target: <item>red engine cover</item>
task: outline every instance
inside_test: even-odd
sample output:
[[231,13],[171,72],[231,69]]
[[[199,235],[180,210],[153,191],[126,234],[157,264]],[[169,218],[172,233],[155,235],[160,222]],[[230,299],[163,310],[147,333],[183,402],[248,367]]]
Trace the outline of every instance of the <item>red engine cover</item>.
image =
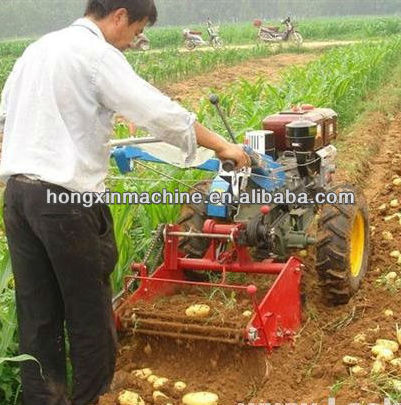
[[316,108],[310,105],[304,105],[299,108],[296,108],[266,117],[263,121],[263,129],[273,131],[275,138],[275,146],[278,151],[283,151],[289,148],[285,138],[286,132],[286,125],[294,121],[301,120],[307,120],[317,123],[317,135],[315,144],[315,148],[318,149],[331,143],[331,140],[337,138],[337,115],[334,110],[326,108]]

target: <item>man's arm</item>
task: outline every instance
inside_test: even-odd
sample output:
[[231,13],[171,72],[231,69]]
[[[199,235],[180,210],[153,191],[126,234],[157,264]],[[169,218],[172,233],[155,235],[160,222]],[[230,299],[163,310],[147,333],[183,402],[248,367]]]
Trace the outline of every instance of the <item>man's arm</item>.
[[243,151],[242,147],[228,142],[222,137],[212,132],[202,125],[196,121],[195,128],[196,136],[198,145],[202,146],[208,149],[215,151],[218,158],[222,160],[234,160],[239,168],[246,166],[250,166],[250,159],[248,155]]
[[242,148],[237,145],[232,145],[221,137],[210,131],[197,122],[195,115],[189,112],[137,75],[121,53],[110,49],[106,53],[99,65],[95,81],[96,90],[100,102],[109,109],[122,115],[134,123],[140,128],[146,129],[150,134],[167,143],[177,146],[186,154],[188,164],[195,157],[197,144],[205,147],[214,150],[220,159],[233,159],[240,168],[249,164],[249,160]]

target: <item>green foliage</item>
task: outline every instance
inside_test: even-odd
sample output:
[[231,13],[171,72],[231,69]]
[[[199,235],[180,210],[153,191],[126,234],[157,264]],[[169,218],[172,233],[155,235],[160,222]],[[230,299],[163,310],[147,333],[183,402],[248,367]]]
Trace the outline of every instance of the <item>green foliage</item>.
[[160,53],[142,53],[128,52],[126,56],[128,60],[138,74],[152,83],[159,84],[167,82],[181,81],[186,78],[202,73],[213,70],[219,66],[227,66],[237,64],[245,60],[269,56],[273,53],[268,46],[256,46],[248,49],[224,49],[217,51],[206,51],[180,52],[177,50],[167,50]]
[[[227,111],[232,125],[238,134],[242,135],[246,130],[259,127],[263,117],[296,104],[309,103],[319,107],[330,107],[338,112],[342,125],[347,125],[355,118],[356,110],[354,104],[365,97],[368,93],[386,80],[391,69],[399,58],[399,54],[401,47],[401,39],[398,37],[391,40],[375,43],[365,43],[333,49],[327,52],[320,58],[304,67],[292,67],[285,72],[279,85],[274,86],[266,82],[263,77],[253,82],[241,81],[230,87],[221,97],[222,107]],[[201,105],[198,117],[208,126],[212,127],[221,133],[225,131],[215,111],[208,101],[204,100]]]
[[18,373],[18,369],[8,362],[4,362],[1,360],[13,356],[17,353],[16,332],[16,311],[11,271],[11,265],[8,251],[3,244],[2,255],[0,262],[0,403],[11,404],[17,399],[20,385]]

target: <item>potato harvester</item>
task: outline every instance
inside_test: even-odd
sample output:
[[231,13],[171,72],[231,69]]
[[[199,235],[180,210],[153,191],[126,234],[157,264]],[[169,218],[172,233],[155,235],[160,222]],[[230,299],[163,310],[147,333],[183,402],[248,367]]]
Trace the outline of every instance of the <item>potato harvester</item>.
[[[244,147],[251,158],[252,167],[238,170],[232,162],[209,159],[195,168],[217,173],[212,181],[198,183],[192,191],[201,191],[206,197],[206,202],[198,205],[190,204],[183,207],[181,217],[177,224],[171,224],[158,228],[152,247],[162,240],[163,263],[152,272],[147,264],[150,253],[142,263],[132,263],[133,275],[126,278],[125,290],[114,299],[116,323],[119,329],[131,328],[137,334],[163,336],[167,338],[201,340],[264,347],[269,351],[294,338],[301,325],[301,277],[305,266],[294,252],[312,245],[316,246],[316,268],[323,297],[327,303],[334,305],[347,303],[359,287],[368,267],[369,245],[369,227],[366,201],[361,191],[350,185],[333,185],[333,176],[337,151],[331,142],[337,136],[337,115],[333,110],[305,105],[267,117],[263,122],[261,130],[246,132]],[[252,315],[243,327],[233,320],[227,320],[223,323],[214,320],[188,318],[185,314],[179,315],[141,308],[138,304],[177,294],[187,287],[218,288],[248,295],[253,308]],[[167,163],[136,145],[123,146],[117,142],[113,154],[121,173],[132,171],[132,161]],[[267,203],[251,204],[243,203],[240,197],[244,195],[254,196],[263,191],[269,193],[290,192],[300,198],[295,201],[274,201]],[[334,192],[338,197],[341,192],[353,193],[355,200],[353,204],[319,205],[311,202],[321,193]],[[231,273],[274,277],[274,282],[266,291],[256,286],[255,276],[247,277],[253,281],[243,284],[232,282]],[[228,203],[213,203],[210,195],[225,192],[233,197]],[[219,106],[217,96],[210,97],[221,116],[233,141],[236,140]],[[206,275],[220,273],[219,282],[210,282]],[[138,143],[153,143],[155,139],[146,138],[125,142]]]

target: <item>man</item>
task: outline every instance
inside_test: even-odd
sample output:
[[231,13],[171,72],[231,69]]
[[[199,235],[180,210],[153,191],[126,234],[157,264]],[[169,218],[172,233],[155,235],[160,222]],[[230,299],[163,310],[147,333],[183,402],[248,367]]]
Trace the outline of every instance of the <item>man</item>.
[[[85,405],[95,403],[100,395],[107,391],[114,372],[115,358],[115,331],[113,326],[109,277],[116,262],[116,252],[112,220],[108,207],[100,203],[88,209],[71,203],[52,205],[46,204],[46,192],[103,192],[110,151],[107,145],[112,128],[111,119],[117,112],[166,142],[180,147],[188,165],[194,157],[197,143],[215,151],[219,159],[232,159],[241,167],[249,164],[249,159],[240,147],[230,144],[195,121],[195,116],[173,102],[135,74],[122,53],[147,25],[156,22],[157,13],[153,0],[89,0],[85,16],[63,30],[49,34],[28,47],[16,64],[5,86],[0,107],[0,132],[4,131],[0,176],[7,181],[4,208],[4,218],[15,280],[20,344],[20,351],[35,356],[43,367],[43,378],[34,362],[22,363],[23,400],[25,405]],[[67,400],[64,321],[68,334],[73,372],[72,403]]]

